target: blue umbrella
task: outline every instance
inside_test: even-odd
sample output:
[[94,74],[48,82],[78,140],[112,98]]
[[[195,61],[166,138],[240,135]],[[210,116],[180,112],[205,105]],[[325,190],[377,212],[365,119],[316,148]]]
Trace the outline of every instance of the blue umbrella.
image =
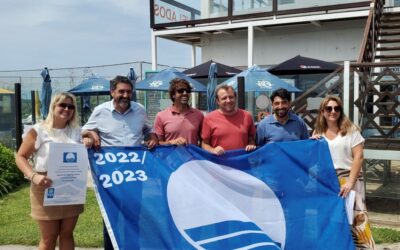
[[136,86],[135,88],[136,82],[136,81],[138,78],[138,77],[135,72],[133,68],[130,68],[130,70],[127,76],[129,78],[133,85],[133,87],[132,100],[135,101],[137,100],[136,91]]
[[40,109],[42,116],[43,119],[46,119],[47,115],[48,115],[51,98],[52,93],[51,80],[48,68],[46,67],[42,70],[41,75],[43,79],[41,95],[40,97],[41,105]]
[[109,95],[110,93],[110,81],[104,78],[96,77],[92,77],[90,78],[85,80],[80,84],[69,90],[67,91],[74,94],[78,96],[84,96],[105,95]]
[[141,81],[136,84],[136,90],[149,90],[164,91],[168,91],[170,81],[176,78],[184,79],[188,81],[192,87],[194,92],[205,92],[206,88],[203,84],[187,76],[183,73],[171,67],[163,70],[156,74],[148,78]]
[[208,77],[207,94],[207,104],[208,112],[210,112],[216,109],[217,106],[216,101],[216,95],[215,90],[217,86],[217,64],[213,62],[210,65]]
[[245,79],[245,92],[260,91],[266,91],[270,92],[280,88],[284,88],[290,92],[298,92],[302,91],[270,73],[267,70],[263,69],[256,65],[254,65],[246,70],[223,82],[225,84],[232,86],[237,90],[237,77],[242,75]]

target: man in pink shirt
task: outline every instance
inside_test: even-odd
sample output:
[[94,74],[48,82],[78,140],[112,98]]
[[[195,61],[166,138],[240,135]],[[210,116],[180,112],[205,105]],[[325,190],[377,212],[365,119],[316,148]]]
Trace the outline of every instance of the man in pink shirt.
[[203,123],[201,136],[202,140],[202,148],[216,155],[221,155],[225,153],[225,150],[230,150],[243,148],[247,151],[251,151],[255,149],[255,139],[256,129],[251,114],[244,110],[236,108],[236,94],[234,90],[231,86],[223,85],[219,85],[216,89],[216,98],[219,109],[211,112],[205,116]]
[[183,79],[175,78],[170,82],[169,93],[171,99],[173,103],[171,106],[164,110],[159,112],[156,116],[154,124],[154,130],[159,140],[159,145],[185,145],[190,144],[199,145],[200,141],[200,132],[204,115],[200,111],[189,106],[189,101],[192,88],[189,83]]

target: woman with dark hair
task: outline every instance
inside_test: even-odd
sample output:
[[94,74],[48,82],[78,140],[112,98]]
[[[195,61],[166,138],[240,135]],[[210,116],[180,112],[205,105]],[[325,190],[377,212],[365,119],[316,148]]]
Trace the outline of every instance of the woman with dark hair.
[[[44,196],[44,191],[52,185],[52,180],[47,176],[49,149],[51,142],[62,143],[80,143],[81,135],[81,130],[78,124],[78,116],[76,110],[76,97],[69,93],[61,93],[54,96],[50,104],[49,113],[45,121],[34,125],[25,136],[22,144],[16,155],[16,163],[21,172],[31,181],[30,198],[32,218],[36,220],[39,226],[41,239],[40,237],[39,249],[55,249],[58,238],[60,250],[67,249],[74,249],[74,244],[73,231],[78,220],[79,214],[83,212],[83,205],[43,206]],[[31,156],[33,159],[31,166]]]
[[352,189],[355,193],[354,216],[352,226],[352,232],[355,245],[357,249],[375,249],[375,244],[372,235],[368,219],[365,201],[365,193],[361,170],[363,159],[363,145],[365,140],[360,133],[358,128],[349,120],[343,112],[343,105],[341,99],[335,96],[327,96],[321,102],[313,136],[313,138],[317,138],[324,137],[328,143],[334,167],[337,174],[340,186],[339,196],[343,197],[347,197]]

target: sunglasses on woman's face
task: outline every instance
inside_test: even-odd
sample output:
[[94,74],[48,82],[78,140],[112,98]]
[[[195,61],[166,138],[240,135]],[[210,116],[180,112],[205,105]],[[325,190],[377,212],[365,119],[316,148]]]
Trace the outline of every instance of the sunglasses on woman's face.
[[63,103],[59,103],[58,106],[62,108],[63,109],[64,109],[68,108],[70,110],[74,110],[75,108],[75,106],[71,104]]
[[339,106],[326,106],[324,109],[326,112],[331,113],[333,109],[335,112],[341,112],[341,107]]
[[190,89],[182,88],[181,89],[177,89],[176,92],[180,94],[183,94],[185,92],[188,94],[192,93],[191,92],[191,90]]

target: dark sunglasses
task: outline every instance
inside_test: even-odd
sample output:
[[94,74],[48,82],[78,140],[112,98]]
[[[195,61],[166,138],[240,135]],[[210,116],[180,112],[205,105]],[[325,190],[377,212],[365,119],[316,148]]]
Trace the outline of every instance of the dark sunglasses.
[[341,112],[341,107],[339,106],[326,106],[324,109],[326,112],[331,113],[333,109],[335,112]]
[[63,103],[59,103],[58,106],[64,109],[67,108],[71,110],[74,110],[75,108],[75,106],[71,104]]
[[183,94],[185,92],[189,94],[191,93],[191,90],[190,89],[182,88],[181,89],[177,89],[176,92],[180,93],[178,94]]

